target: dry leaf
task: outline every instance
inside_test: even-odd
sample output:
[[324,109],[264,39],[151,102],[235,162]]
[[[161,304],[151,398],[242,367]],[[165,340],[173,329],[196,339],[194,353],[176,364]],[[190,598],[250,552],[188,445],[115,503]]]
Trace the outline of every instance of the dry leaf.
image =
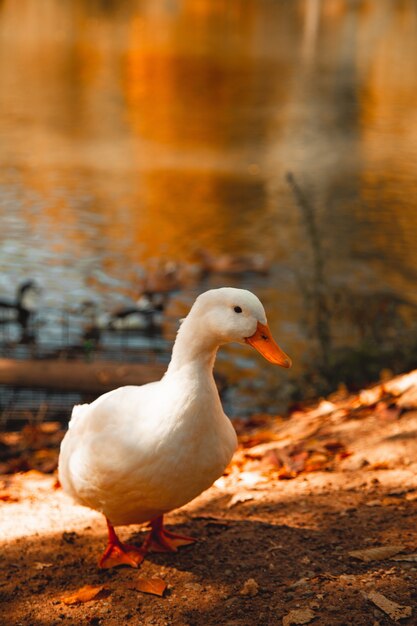
[[412,616],[412,610],[411,606],[401,605],[397,603],[390,600],[382,594],[376,591],[372,591],[367,594],[364,594],[366,598],[372,602],[388,615],[392,620],[397,621]]
[[304,450],[303,450],[291,456],[291,464],[290,469],[294,472],[299,472],[303,471],[305,467],[305,463],[308,457],[308,452]]
[[332,402],[330,402],[327,400],[322,400],[319,404],[317,408],[309,412],[310,416],[319,417],[330,414],[331,413],[337,409],[337,405]]
[[398,504],[402,501],[397,498],[388,496],[381,499],[377,499],[369,501],[364,504],[369,507],[378,506],[393,506]]
[[385,470],[390,469],[390,464],[386,461],[382,461],[380,462],[376,462],[368,467],[369,472],[370,471],[377,470]]
[[403,550],[405,546],[397,544],[399,545],[394,545],[380,546],[362,549],[348,552],[349,556],[366,562],[382,560],[387,559],[395,555]]
[[331,440],[324,443],[324,448],[329,451],[335,454],[343,452],[345,448],[344,444],[339,441],[335,440]]
[[371,507],[382,506],[382,504],[383,504],[381,499],[374,499],[376,500],[371,500],[365,503],[365,506]]
[[105,589],[104,585],[97,586],[85,585],[85,586],[74,592],[68,595],[61,597],[61,601],[65,604],[70,605],[74,604],[87,602],[98,598],[99,594]]
[[293,479],[297,477],[297,472],[289,470],[288,468],[284,467],[278,472],[278,479],[281,480],[288,480]]
[[314,612],[309,609],[294,609],[296,610],[291,610],[288,614],[284,616],[282,622],[283,626],[302,625],[307,624],[313,620],[315,616]]
[[9,492],[5,491],[5,492],[0,493],[0,501],[7,502],[18,502],[19,500],[19,498],[13,495]]
[[375,414],[378,418],[386,420],[395,420],[399,417],[401,410],[398,406],[395,406],[391,404],[387,404],[386,402],[379,402],[375,408]]
[[310,578],[306,577],[302,577],[288,587],[289,590],[293,590],[298,588],[299,587],[309,586]]
[[329,461],[329,457],[325,453],[319,452],[313,452],[310,456],[306,461],[305,466],[305,471],[309,472],[310,471],[317,471],[323,469]]
[[413,554],[409,554],[394,556],[391,560],[397,561],[416,562],[417,562],[417,553],[411,553]]
[[397,405],[402,409],[408,410],[417,408],[417,385],[414,386],[407,390],[397,401]]
[[371,406],[377,403],[381,398],[383,391],[382,386],[377,386],[370,389],[361,390],[359,394],[359,399],[362,406]]
[[143,578],[138,578],[133,582],[133,586],[130,588],[146,593],[159,596],[163,596],[166,589],[167,585],[162,579],[156,578],[145,579]]
[[282,467],[283,464],[281,459],[279,455],[276,450],[271,449],[271,450],[266,451],[262,458],[262,465],[268,467],[278,468]]
[[246,502],[255,499],[255,495],[254,494],[246,493],[235,493],[230,500],[227,505],[228,508],[231,508],[237,504]]
[[40,562],[36,561],[33,566],[37,570],[42,570],[53,566],[53,564],[51,563]]
[[262,482],[265,482],[269,479],[259,472],[244,471],[239,474],[238,478],[239,482],[240,482],[250,487],[252,487]]

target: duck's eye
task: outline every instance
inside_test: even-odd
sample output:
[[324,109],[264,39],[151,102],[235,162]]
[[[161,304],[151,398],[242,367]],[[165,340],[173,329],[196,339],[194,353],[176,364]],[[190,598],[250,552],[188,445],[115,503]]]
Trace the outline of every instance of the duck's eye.
[[242,308],[239,306],[235,306],[234,309],[235,312],[238,313],[242,313]]

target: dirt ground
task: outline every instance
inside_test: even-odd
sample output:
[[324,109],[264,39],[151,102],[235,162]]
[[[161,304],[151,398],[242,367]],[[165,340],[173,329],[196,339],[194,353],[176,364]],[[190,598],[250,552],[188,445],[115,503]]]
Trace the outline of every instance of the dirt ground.
[[[121,568],[99,571],[96,562],[106,543],[105,522],[100,515],[71,503],[56,483],[56,475],[35,470],[0,475],[0,530],[1,534],[0,623],[8,626],[75,625],[222,625],[233,626],[311,624],[315,626],[381,626],[396,623],[417,625],[417,535],[415,525],[417,505],[417,371],[352,396],[341,393],[309,409],[299,409],[286,420],[259,416],[248,424],[236,423],[242,445],[226,474],[209,490],[182,509],[167,515],[167,527],[197,537],[199,542],[173,553],[149,554],[140,569]],[[61,433],[56,431],[49,448],[42,439],[37,447],[32,441],[35,459],[52,464]],[[163,597],[142,593],[135,588],[138,579],[160,578],[168,585]],[[104,587],[91,601],[67,605],[62,599],[86,585]],[[121,538],[140,544],[144,532],[140,527],[119,528]],[[21,450],[17,437],[3,435],[0,450]],[[9,452],[3,470],[8,470],[14,457]]]

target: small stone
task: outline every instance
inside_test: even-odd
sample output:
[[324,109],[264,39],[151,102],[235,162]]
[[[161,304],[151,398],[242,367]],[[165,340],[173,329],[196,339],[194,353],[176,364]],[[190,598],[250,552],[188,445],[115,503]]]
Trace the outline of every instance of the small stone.
[[283,617],[282,622],[283,626],[289,626],[307,624],[313,620],[315,616],[314,612],[309,609],[302,608],[298,608],[294,610],[291,610],[288,614]]
[[184,587],[187,590],[199,592],[201,592],[203,589],[202,585],[198,583],[191,582],[185,584]]
[[239,595],[252,597],[257,595],[259,591],[259,585],[255,579],[251,578],[246,580],[241,589],[239,593]]

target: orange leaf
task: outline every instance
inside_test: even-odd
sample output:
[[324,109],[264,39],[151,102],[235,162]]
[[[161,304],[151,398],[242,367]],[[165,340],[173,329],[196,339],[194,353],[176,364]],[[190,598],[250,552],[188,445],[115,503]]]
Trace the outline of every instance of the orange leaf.
[[305,463],[308,457],[308,455],[307,451],[301,451],[291,456],[291,470],[294,472],[299,472],[303,471],[305,467]]
[[0,493],[0,501],[9,502],[17,502],[20,500],[17,497],[6,491],[7,492],[4,492]]
[[139,591],[159,596],[163,596],[166,589],[167,585],[162,579],[156,578],[145,579],[143,578],[138,578],[133,584],[133,588]]
[[336,440],[331,440],[324,443],[324,448],[333,453],[342,452],[345,448],[344,444]]
[[306,461],[305,466],[305,471],[309,472],[313,471],[317,471],[322,469],[325,467],[329,460],[328,456],[326,454],[319,452],[313,452],[310,456]]
[[296,478],[297,474],[297,472],[291,470],[284,466],[283,468],[279,470],[278,475],[278,479],[281,480],[288,480]]
[[98,598],[99,594],[105,589],[104,585],[96,586],[86,585],[71,594],[61,597],[61,601],[65,604],[69,605],[86,602],[93,600]]
[[367,562],[382,560],[387,559],[397,554],[403,550],[404,546],[400,544],[394,545],[379,546],[357,550],[352,551],[348,552],[349,556]]

